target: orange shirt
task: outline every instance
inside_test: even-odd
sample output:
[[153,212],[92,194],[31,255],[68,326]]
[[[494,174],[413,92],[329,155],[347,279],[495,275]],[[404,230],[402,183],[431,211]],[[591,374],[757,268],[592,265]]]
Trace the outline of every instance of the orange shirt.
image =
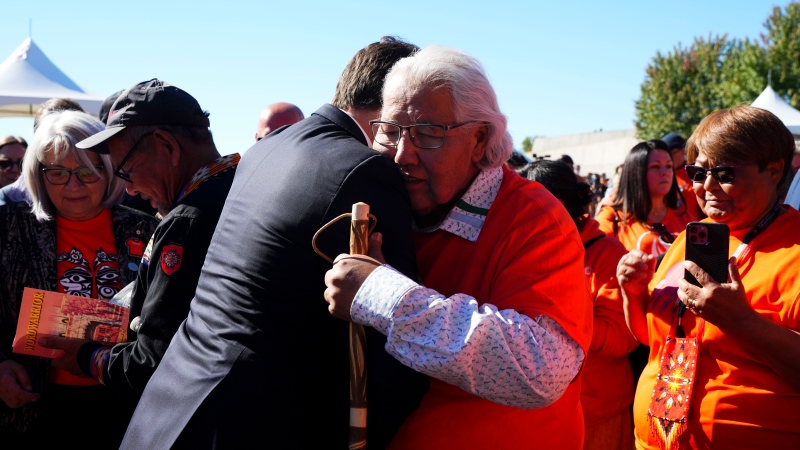
[[581,231],[581,238],[584,243],[601,236],[586,249],[584,261],[586,275],[594,303],[594,316],[593,335],[589,353],[586,357],[582,374],[581,402],[584,413],[584,422],[587,427],[600,424],[629,408],[633,400],[633,375],[627,356],[638,343],[627,327],[623,314],[621,293],[616,276],[616,268],[619,261],[627,252],[623,245],[616,239],[607,236],[600,230],[597,221],[587,216],[588,220]]
[[[615,210],[611,207],[603,207],[595,218],[598,222],[600,229],[608,236],[617,237],[627,250],[639,249],[649,254],[657,255],[665,252],[670,246],[659,239],[659,233],[641,223],[629,212],[627,220],[623,220],[623,213]],[[696,219],[691,214],[668,208],[666,216],[661,222],[671,234],[675,236],[684,231],[686,224]],[[620,220],[617,224],[616,236],[614,228],[614,219],[618,215]]]
[[[731,338],[727,337],[713,324],[706,322],[698,358],[696,379],[685,438],[689,439],[692,448],[729,449],[800,449],[800,392],[770,368],[766,361]],[[747,299],[755,310],[777,324],[800,332],[800,277],[797,270],[800,257],[800,213],[789,207],[787,212],[780,216],[760,235],[753,240],[751,255],[738,264]],[[680,235],[664,258],[650,285],[653,300],[647,314],[650,351],[649,361],[640,378],[634,403],[634,417],[637,448],[657,450],[657,446],[650,432],[647,415],[664,340],[676,313],[677,281],[683,277],[684,269],[680,263],[684,260],[685,233]],[[696,318],[688,309],[682,321],[688,337],[696,334]],[[730,233],[730,255],[734,252],[747,230]],[[669,305],[661,310],[663,304]]]
[[[106,208],[97,217],[83,221],[72,221],[56,215],[56,240],[58,287],[59,292],[91,298],[109,299],[122,288],[117,257],[117,250],[113,230],[111,210]],[[99,383],[90,378],[74,376],[63,370],[51,368],[50,381],[57,384],[78,385],[95,385]]]
[[[473,297],[481,304],[490,302],[500,310],[513,309],[531,318],[544,314],[554,320],[587,352],[591,339],[591,305],[583,274],[583,250],[576,227],[558,200],[539,184],[523,179],[504,167],[502,183],[498,195],[489,210],[477,241],[473,242],[443,230],[427,233],[415,233],[419,273],[424,285],[448,296],[463,292]],[[534,447],[546,449],[581,449],[584,425],[580,404],[580,375],[569,386],[563,396],[548,407],[528,410],[501,405],[478,397],[450,384],[434,379],[419,408],[406,420],[391,445],[391,449],[501,449]]]

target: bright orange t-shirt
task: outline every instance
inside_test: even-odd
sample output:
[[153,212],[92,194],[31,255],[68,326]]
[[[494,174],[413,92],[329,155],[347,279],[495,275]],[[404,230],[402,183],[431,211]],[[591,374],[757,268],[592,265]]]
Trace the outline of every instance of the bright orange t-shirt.
[[[774,371],[766,361],[734,339],[727,337],[713,324],[706,322],[697,363],[697,371],[685,438],[691,448],[728,449],[800,449],[800,392]],[[738,265],[747,298],[754,309],[775,323],[795,331],[800,331],[800,275],[798,269],[800,258],[800,213],[787,206],[788,211],[779,217],[752,242],[751,254]],[[647,414],[660,361],[660,354],[677,310],[677,283],[684,273],[685,232],[677,238],[662,262],[650,285],[652,300],[647,313],[650,352],[649,361],[640,378],[634,403],[634,417],[637,448],[657,450],[657,446],[651,434]],[[696,316],[688,310],[683,319],[683,326],[689,338],[696,334]],[[731,231],[730,254],[734,252],[747,230]]]
[[[595,218],[598,222],[601,230],[607,235],[618,238],[628,251],[638,249],[649,254],[658,255],[666,252],[670,245],[660,239],[658,232],[636,220],[633,214],[629,213],[626,221],[621,211],[616,211],[611,207],[603,207]],[[661,222],[672,235],[676,236],[684,230],[687,223],[696,219],[688,212],[668,208],[666,216]],[[616,235],[614,225],[615,217],[620,217],[616,229]]]
[[624,318],[620,288],[616,276],[616,269],[619,261],[627,252],[623,245],[616,239],[604,235],[596,221],[586,215],[587,220],[581,232],[581,239],[585,243],[598,237],[586,250],[584,261],[586,274],[594,304],[593,313],[594,321],[592,342],[583,367],[582,378],[581,402],[584,413],[584,422],[587,427],[601,424],[629,407],[633,401],[633,375],[627,356],[638,344],[634,336],[630,333]]
[[[58,292],[92,298],[109,299],[122,288],[119,270],[116,245],[113,230],[112,217],[110,209],[103,209],[101,213],[94,218],[83,221],[72,221],[56,215],[56,261],[58,277]],[[92,385],[99,384],[92,379],[74,376],[63,370],[51,368],[50,381],[57,384],[80,385]]]
[[[504,167],[502,185],[490,209],[477,241],[473,242],[443,230],[427,233],[414,233],[421,283],[448,297],[460,292],[472,296],[480,303],[494,304],[499,310],[512,309],[531,318],[544,314],[554,320],[587,352],[591,339],[591,302],[583,273],[583,249],[576,227],[558,200],[541,185],[524,179]],[[581,449],[584,427],[580,404],[580,375],[568,387],[562,397],[548,407],[527,410],[498,404],[478,397],[450,384],[434,379],[420,406],[406,421],[389,448],[414,450],[539,448],[556,449]]]

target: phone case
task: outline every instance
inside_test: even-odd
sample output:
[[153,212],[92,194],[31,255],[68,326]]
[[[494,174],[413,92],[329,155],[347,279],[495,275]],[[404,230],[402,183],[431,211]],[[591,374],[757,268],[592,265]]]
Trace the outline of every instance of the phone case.
[[[728,277],[729,243],[729,228],[725,223],[702,222],[689,222],[686,227],[686,238],[685,259],[693,262],[705,271],[715,280],[719,283],[726,283]],[[700,286],[695,277],[686,270],[685,279],[696,286]]]

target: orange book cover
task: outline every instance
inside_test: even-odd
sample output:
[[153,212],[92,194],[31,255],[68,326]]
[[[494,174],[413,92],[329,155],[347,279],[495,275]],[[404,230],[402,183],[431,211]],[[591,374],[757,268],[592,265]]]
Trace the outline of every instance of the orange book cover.
[[15,353],[52,358],[59,356],[60,350],[47,349],[39,346],[37,341],[39,337],[52,335],[68,338],[86,339],[108,344],[112,344],[126,341],[129,316],[129,309],[106,301],[25,287],[23,294],[15,338],[12,346]]

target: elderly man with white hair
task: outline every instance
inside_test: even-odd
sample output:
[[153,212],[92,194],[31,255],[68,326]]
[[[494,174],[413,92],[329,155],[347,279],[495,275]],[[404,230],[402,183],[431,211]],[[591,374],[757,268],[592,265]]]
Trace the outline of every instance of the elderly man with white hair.
[[384,81],[382,118],[371,123],[375,149],[396,161],[405,182],[414,215],[414,234],[421,285],[382,263],[380,235],[371,236],[369,257],[340,255],[326,277],[326,297],[332,315],[372,327],[388,335],[386,350],[401,362],[432,377],[431,386],[422,403],[397,434],[390,448],[438,449],[443,448],[582,448],[583,420],[579,402],[579,373],[591,339],[591,301],[585,285],[582,244],[578,232],[562,205],[542,185],[523,179],[505,166],[513,145],[491,84],[478,60],[453,49],[434,45],[398,62]]

